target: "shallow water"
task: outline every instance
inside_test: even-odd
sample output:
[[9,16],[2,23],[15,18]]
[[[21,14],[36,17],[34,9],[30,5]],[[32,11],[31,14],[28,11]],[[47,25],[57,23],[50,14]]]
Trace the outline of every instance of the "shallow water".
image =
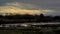
[[18,25],[23,26],[34,25],[44,25],[48,24],[51,25],[55,24],[56,25],[60,24],[59,22],[57,22],[53,23],[55,22],[45,23],[41,22],[43,23],[21,23],[9,24],[1,24],[0,27],[5,26],[7,27],[12,26],[17,26]]

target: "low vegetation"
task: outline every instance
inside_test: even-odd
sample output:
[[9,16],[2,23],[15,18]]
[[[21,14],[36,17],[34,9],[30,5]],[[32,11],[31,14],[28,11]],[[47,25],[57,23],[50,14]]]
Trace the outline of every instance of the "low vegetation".
[[56,30],[48,29],[22,29],[18,30],[0,30],[0,34],[59,34],[60,32],[60,30]]

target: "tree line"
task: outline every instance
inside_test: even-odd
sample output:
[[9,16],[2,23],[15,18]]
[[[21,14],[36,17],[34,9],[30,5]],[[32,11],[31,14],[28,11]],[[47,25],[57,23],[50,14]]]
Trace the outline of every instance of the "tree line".
[[40,22],[38,23],[43,22],[60,22],[60,16],[45,16],[44,14],[36,15],[31,15],[27,14],[21,15],[22,14],[18,14],[14,15],[4,15],[6,16],[0,15],[0,22],[1,24],[6,23],[29,23],[36,22],[34,23]]

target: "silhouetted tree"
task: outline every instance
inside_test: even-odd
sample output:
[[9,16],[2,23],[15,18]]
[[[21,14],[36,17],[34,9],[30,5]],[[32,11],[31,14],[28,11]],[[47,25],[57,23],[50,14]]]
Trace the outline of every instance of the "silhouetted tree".
[[40,14],[40,17],[43,18],[44,16],[44,14]]
[[49,16],[43,16],[45,15],[41,13],[40,15],[34,15],[26,14],[22,15],[20,14],[10,15],[6,15],[4,16],[0,15],[0,24],[3,23],[1,24],[10,23],[22,23],[27,22],[25,23],[32,22],[30,23],[35,22],[37,22],[35,23],[40,22],[60,22],[60,16],[53,16],[55,17]]

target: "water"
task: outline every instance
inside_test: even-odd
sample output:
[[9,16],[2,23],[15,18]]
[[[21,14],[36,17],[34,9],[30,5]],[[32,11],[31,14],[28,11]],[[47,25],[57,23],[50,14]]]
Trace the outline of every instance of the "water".
[[0,27],[6,26],[4,27],[15,26],[19,25],[22,26],[28,26],[31,25],[29,26],[34,25],[47,25],[45,24],[54,25],[52,24],[56,25],[60,24],[59,22],[54,22],[56,23],[53,22],[49,22],[51,23],[21,23],[9,24],[1,24]]

